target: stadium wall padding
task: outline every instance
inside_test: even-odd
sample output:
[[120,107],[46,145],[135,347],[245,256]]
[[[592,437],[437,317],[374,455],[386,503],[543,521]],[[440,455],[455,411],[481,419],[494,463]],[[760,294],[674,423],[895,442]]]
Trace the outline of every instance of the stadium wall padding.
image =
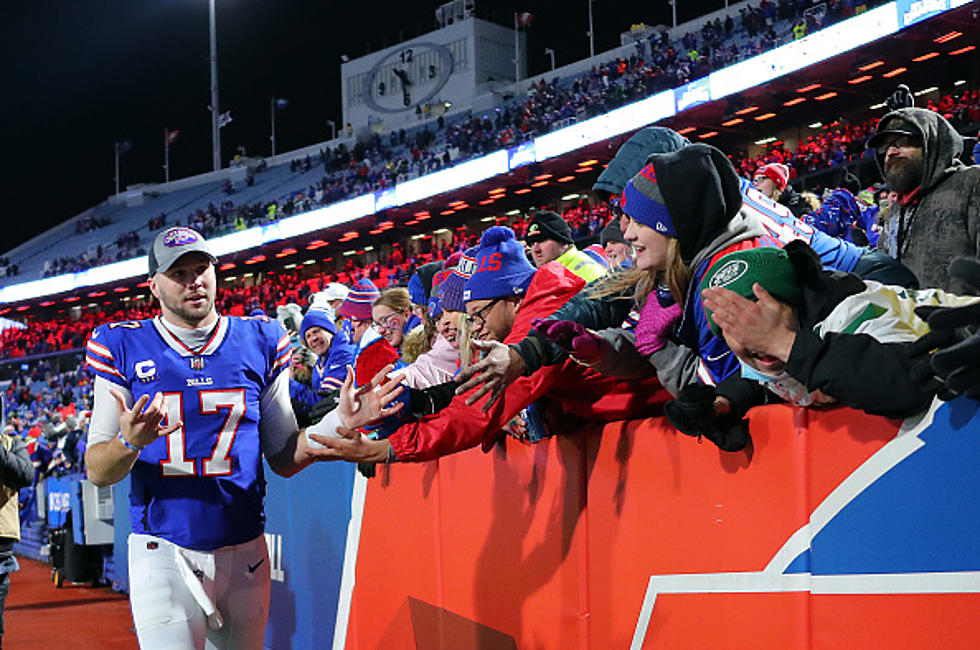
[[963,397],[903,423],[842,408],[814,411],[782,405],[754,409],[750,414],[753,445],[743,452],[723,453],[709,442],[679,434],[662,418],[565,428],[566,433],[531,446],[509,440],[487,454],[475,449],[428,463],[380,466],[376,477],[365,482],[348,463],[320,463],[287,480],[268,472],[267,529],[273,577],[267,648],[549,649],[628,648],[976,648],[980,642],[980,523],[980,405]]

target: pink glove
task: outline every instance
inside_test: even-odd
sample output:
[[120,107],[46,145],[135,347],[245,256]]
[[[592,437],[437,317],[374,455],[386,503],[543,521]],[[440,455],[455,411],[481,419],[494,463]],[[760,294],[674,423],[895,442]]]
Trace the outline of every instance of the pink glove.
[[650,295],[640,314],[639,322],[636,328],[636,348],[642,355],[647,356],[662,349],[666,343],[668,334],[676,323],[680,320],[682,313],[681,308],[675,304],[665,308],[661,306],[655,296]]
[[586,364],[591,364],[600,360],[602,356],[603,339],[590,331],[583,325],[574,321],[534,320],[532,325],[542,336],[567,352],[577,360]]

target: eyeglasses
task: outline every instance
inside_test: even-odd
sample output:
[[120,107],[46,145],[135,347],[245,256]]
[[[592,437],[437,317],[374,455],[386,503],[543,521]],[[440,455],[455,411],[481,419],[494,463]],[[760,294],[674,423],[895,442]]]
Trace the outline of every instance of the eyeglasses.
[[486,314],[499,302],[504,298],[498,298],[493,300],[482,308],[472,314],[467,314],[466,317],[472,329],[475,326],[482,330],[486,323]]
[[874,150],[880,155],[884,155],[892,147],[900,148],[921,147],[922,145],[921,139],[915,136],[904,134],[893,134],[885,137],[879,145]]
[[399,329],[401,326],[399,319],[399,314],[393,313],[379,320],[374,320],[373,323],[378,329],[392,331]]

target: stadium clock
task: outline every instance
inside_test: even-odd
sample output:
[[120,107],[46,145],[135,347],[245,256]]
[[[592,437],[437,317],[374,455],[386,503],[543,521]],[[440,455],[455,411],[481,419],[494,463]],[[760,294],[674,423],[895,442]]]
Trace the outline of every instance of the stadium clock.
[[389,113],[400,113],[428,103],[445,86],[453,71],[453,57],[449,48],[441,44],[430,42],[413,42],[397,49],[380,60],[368,73],[364,97],[364,103],[374,111]]

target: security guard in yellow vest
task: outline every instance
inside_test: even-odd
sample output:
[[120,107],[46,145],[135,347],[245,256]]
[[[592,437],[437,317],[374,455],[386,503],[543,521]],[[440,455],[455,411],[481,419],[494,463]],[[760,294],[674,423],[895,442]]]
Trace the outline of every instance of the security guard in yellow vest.
[[532,218],[525,237],[525,244],[529,247],[533,264],[538,268],[551,261],[556,261],[589,283],[606,274],[606,268],[575,247],[569,226],[558,214],[548,211],[539,211]]

